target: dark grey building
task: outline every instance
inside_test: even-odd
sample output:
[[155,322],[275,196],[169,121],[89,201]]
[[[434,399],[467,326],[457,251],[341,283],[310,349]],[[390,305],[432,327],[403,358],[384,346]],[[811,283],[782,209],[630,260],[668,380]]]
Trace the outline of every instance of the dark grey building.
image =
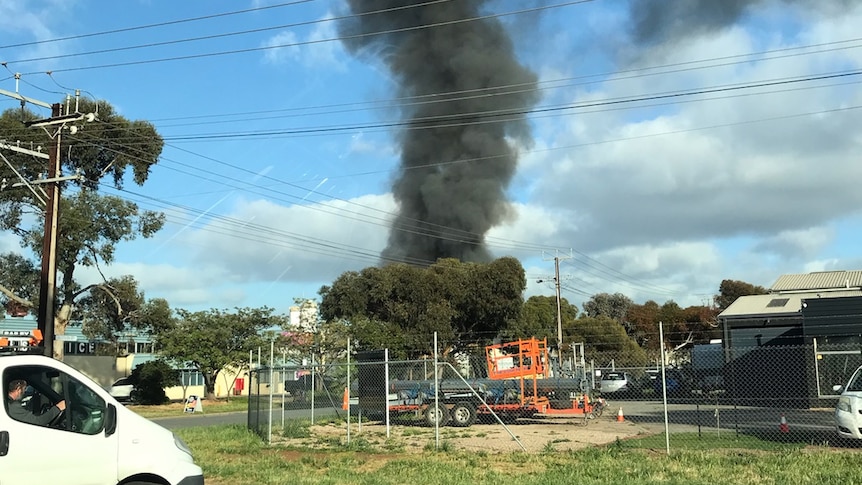
[[766,294],[740,297],[718,316],[722,328],[725,362],[724,376],[729,396],[756,401],[792,403],[805,406],[823,404],[836,398],[832,389],[833,384],[842,384],[862,362],[859,351],[862,341],[862,271],[835,271],[781,276]]

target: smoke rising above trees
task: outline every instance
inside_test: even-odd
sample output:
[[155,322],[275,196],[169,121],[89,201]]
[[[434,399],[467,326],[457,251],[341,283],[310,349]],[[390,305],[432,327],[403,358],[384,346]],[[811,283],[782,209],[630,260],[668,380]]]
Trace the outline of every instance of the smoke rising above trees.
[[349,51],[360,56],[373,52],[390,71],[398,85],[398,96],[413,99],[399,109],[405,124],[398,135],[401,155],[399,171],[393,182],[392,191],[399,208],[392,224],[387,247],[381,252],[384,262],[398,261],[421,265],[431,264],[439,258],[450,257],[472,262],[486,262],[492,259],[484,243],[485,233],[506,220],[511,211],[506,192],[517,168],[518,153],[511,142],[531,143],[525,112],[538,101],[537,76],[516,60],[513,44],[502,23],[494,18],[477,19],[485,1],[451,2],[419,6],[420,1],[372,0],[348,0],[351,12],[359,16],[340,26]]

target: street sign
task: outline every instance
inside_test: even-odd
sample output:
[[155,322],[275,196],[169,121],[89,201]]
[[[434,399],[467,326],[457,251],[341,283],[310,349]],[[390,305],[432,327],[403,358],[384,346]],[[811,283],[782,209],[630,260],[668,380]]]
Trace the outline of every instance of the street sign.
[[60,341],[77,341],[77,336],[73,335],[55,335],[55,340]]

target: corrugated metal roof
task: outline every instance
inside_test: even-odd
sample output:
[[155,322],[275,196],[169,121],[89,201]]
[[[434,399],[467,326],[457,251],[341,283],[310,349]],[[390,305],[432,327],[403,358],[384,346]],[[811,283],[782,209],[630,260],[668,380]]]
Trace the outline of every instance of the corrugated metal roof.
[[834,289],[855,289],[862,288],[862,270],[854,270],[850,271],[835,271],[815,272],[804,274],[790,274],[780,276],[770,289],[771,292],[785,291],[825,290]]
[[740,297],[720,314],[719,318],[765,315],[791,314],[801,311],[802,300],[807,299],[841,297],[862,296],[862,289],[820,292],[805,292],[778,294],[754,295]]

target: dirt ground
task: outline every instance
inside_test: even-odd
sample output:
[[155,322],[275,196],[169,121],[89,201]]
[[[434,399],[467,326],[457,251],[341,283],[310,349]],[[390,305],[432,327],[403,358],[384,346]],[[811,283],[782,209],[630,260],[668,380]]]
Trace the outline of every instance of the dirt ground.
[[[451,448],[477,452],[498,453],[520,451],[535,453],[551,449],[561,451],[578,449],[593,445],[600,445],[640,435],[650,434],[650,430],[627,421],[617,423],[616,416],[605,416],[587,421],[585,426],[583,419],[560,418],[545,418],[521,419],[504,426],[500,424],[475,424],[467,428],[448,427],[440,428],[440,442]],[[350,439],[353,444],[369,445],[382,451],[388,450],[409,453],[421,453],[433,448],[436,442],[435,429],[408,423],[390,424],[388,437],[385,423],[350,423]],[[310,428],[311,437],[273,440],[280,444],[291,444],[307,448],[322,449],[331,448],[333,444],[345,444],[347,439],[347,426],[342,424],[317,425]]]

